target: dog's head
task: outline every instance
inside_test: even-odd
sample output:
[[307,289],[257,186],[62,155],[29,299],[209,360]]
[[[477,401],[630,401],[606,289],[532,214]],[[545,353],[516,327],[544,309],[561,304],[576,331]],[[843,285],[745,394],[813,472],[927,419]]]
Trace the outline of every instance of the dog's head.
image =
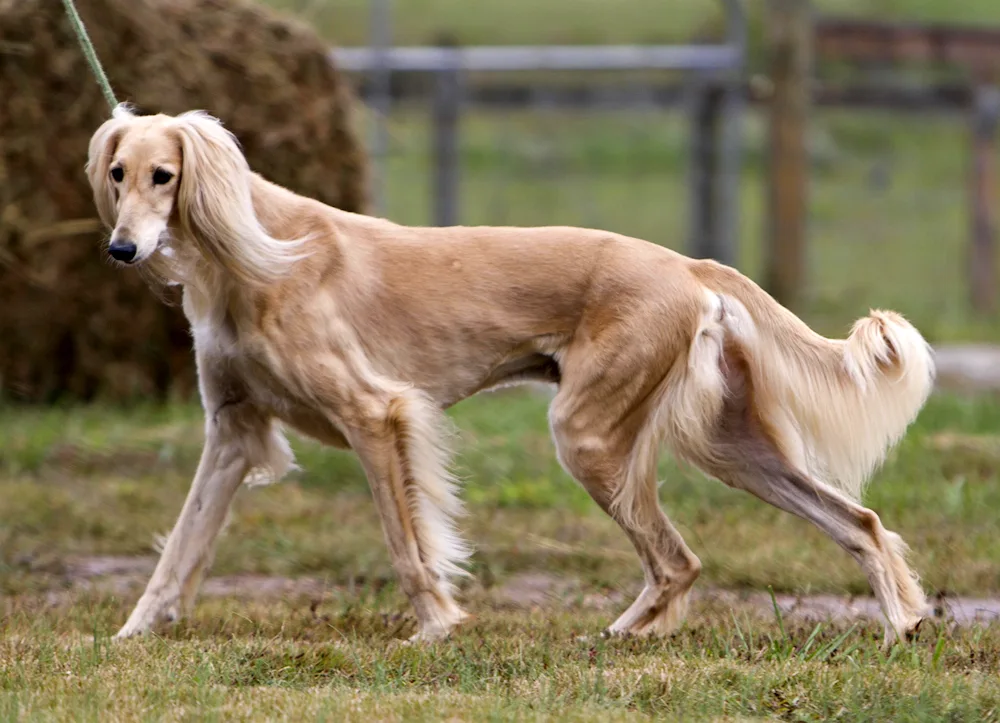
[[[185,255],[194,250],[206,261],[218,263],[248,282],[266,276],[267,259],[255,254],[255,248],[275,245],[257,221],[252,199],[250,169],[235,138],[215,118],[198,111],[175,116],[159,115],[137,116],[121,105],[91,138],[87,172],[100,218],[112,230],[107,248],[108,255],[121,264],[136,264],[145,261],[169,244]],[[177,249],[175,244],[184,244],[192,248]]]
[[108,250],[111,257],[120,263],[131,264],[144,260],[155,253],[165,236],[177,202],[183,158],[177,134],[170,130],[170,120],[163,116],[136,117],[121,106],[114,111],[113,117],[102,125],[91,139],[87,169],[98,212],[103,222],[112,229]]

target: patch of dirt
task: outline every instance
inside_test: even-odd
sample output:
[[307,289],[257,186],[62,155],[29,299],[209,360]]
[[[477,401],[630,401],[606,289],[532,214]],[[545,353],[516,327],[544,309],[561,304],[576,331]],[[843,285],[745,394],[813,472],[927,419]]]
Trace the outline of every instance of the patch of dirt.
[[950,345],[936,347],[934,351],[937,370],[936,384],[938,388],[969,391],[979,391],[1000,390],[1000,346],[984,344],[967,344],[963,345]]
[[64,563],[64,571],[67,577],[74,581],[80,581],[99,577],[136,575],[140,574],[149,575],[155,567],[157,557],[103,556],[88,556],[68,559]]
[[[810,623],[832,620],[851,622],[858,620],[881,620],[883,616],[875,597],[858,597],[823,594],[804,595],[776,594],[773,603],[769,594],[765,592],[738,592],[711,588],[700,591],[696,588],[692,595],[692,601],[707,600],[722,603],[749,605],[766,614],[772,614],[775,602],[785,620],[797,619]],[[970,625],[974,623],[989,623],[1000,619],[1000,598],[974,598],[940,596],[932,601],[935,617],[953,622],[960,625]]]
[[[63,578],[70,588],[127,594],[136,589],[141,590],[152,573],[157,561],[157,557],[99,556],[75,557],[64,561]],[[332,586],[318,578],[305,577],[295,578],[253,574],[208,577],[202,586],[200,595],[210,597],[235,597],[256,598],[308,596],[318,595]]]
[[574,604],[582,608],[602,610],[612,608],[625,602],[625,596],[617,591],[598,592],[588,591],[587,587],[575,579],[550,575],[545,573],[532,572],[515,575],[504,584],[491,589],[488,593],[488,598],[496,607],[518,609],[533,609]]
[[[541,609],[558,606],[613,611],[624,608],[638,590],[626,592],[615,590],[598,591],[574,578],[538,572],[514,574],[503,583],[487,590],[485,596],[490,604],[509,609]],[[138,594],[157,563],[155,557],[87,556],[64,561],[62,578],[67,587],[48,595],[50,602],[65,601],[68,595],[82,590],[108,592],[120,595]],[[329,582],[313,577],[293,578],[252,574],[208,577],[202,588],[201,596],[255,598],[320,596],[334,588]],[[880,620],[883,616],[874,597],[854,597],[825,594],[804,595],[776,594],[775,600],[785,620],[812,623],[831,620],[850,622],[857,620]],[[935,616],[961,626],[1000,621],[1000,598],[939,597],[934,602]],[[738,591],[696,586],[692,593],[692,603],[726,607],[752,608],[765,616],[773,615],[773,604],[769,593],[758,591]]]
[[964,434],[953,432],[944,432],[928,436],[927,444],[930,448],[942,452],[972,454],[980,457],[996,459],[1000,457],[1000,436],[983,434]]
[[[858,620],[882,620],[882,614],[875,597],[854,597],[829,594],[800,595],[776,594],[774,603],[768,593],[757,591],[738,591],[696,586],[692,593],[692,604],[709,603],[717,606],[750,607],[765,615],[772,615],[775,602],[784,619],[813,623],[831,620],[851,622]],[[516,575],[491,591],[491,599],[500,605],[523,608],[545,607],[577,601],[585,607],[600,609],[616,609],[630,601],[631,597],[617,591],[603,594],[583,593],[584,586],[577,581],[543,573],[533,572]],[[933,601],[935,616],[963,626],[1000,620],[1000,598],[940,597]]]
[[202,594],[208,596],[221,596],[262,598],[277,597],[318,596],[329,590],[331,585],[318,578],[288,578],[277,576],[243,574],[208,578],[202,588]]

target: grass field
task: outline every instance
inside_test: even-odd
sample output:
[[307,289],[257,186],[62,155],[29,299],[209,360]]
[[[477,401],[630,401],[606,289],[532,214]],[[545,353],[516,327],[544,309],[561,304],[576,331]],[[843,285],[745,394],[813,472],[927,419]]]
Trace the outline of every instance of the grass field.
[[[441,32],[448,32],[464,44],[512,44],[665,43],[690,41],[693,36],[720,37],[723,19],[722,0],[547,0],[541,3],[530,0],[479,0],[474,6],[455,0],[393,0],[393,37],[398,45],[433,43]],[[940,0],[814,0],[813,6],[818,13],[890,19],[955,22],[974,24],[1000,23],[1000,6],[990,0],[963,0],[957,3]],[[299,15],[333,43],[348,46],[368,43],[369,0],[267,0],[273,7]],[[753,24],[758,25],[764,2],[743,2]]]
[[[543,395],[518,391],[476,398],[452,410],[463,440],[458,465],[471,511],[463,526],[478,548],[461,595],[477,620],[449,641],[428,647],[399,646],[414,624],[393,579],[361,470],[352,456],[296,441],[304,471],[279,485],[241,493],[195,617],[158,636],[117,646],[109,640],[146,582],[154,533],[168,531],[182,501],[200,449],[199,410],[188,405],[122,410],[83,408],[0,411],[0,583],[0,716],[58,719],[377,719],[400,720],[617,719],[626,717],[821,720],[996,720],[1000,714],[1000,627],[927,624],[916,642],[881,653],[878,621],[840,617],[825,622],[792,613],[776,616],[764,593],[868,595],[865,579],[850,558],[810,526],[664,459],[662,503],[706,566],[686,627],[670,641],[603,640],[597,635],[638,592],[639,566],[621,532],[557,466],[546,434]],[[929,592],[987,598],[1000,594],[1000,549],[996,513],[1000,506],[1000,401],[943,396],[934,399],[875,482],[867,501],[913,547],[913,560]]]

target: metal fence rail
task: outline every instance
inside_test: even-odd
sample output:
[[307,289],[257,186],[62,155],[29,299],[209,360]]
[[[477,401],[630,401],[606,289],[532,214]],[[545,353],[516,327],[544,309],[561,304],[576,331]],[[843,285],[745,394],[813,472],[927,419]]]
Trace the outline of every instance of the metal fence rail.
[[641,46],[632,45],[612,46],[484,46],[462,47],[393,47],[382,51],[372,48],[342,48],[331,51],[331,59],[344,71],[369,73],[384,63],[394,72],[438,72],[456,69],[466,72],[573,71],[660,70],[694,70],[711,71],[740,70],[743,61],[741,49],[734,45],[720,44],[715,45]]
[[469,73],[589,71],[684,71],[694,74],[694,100],[691,113],[690,206],[689,254],[734,264],[737,256],[738,194],[741,140],[740,134],[747,31],[741,0],[722,0],[728,18],[725,42],[695,45],[643,46],[564,46],[392,47],[390,39],[391,11],[389,0],[372,0],[372,45],[366,48],[343,48],[331,51],[331,61],[344,71],[361,74],[370,80],[369,99],[376,115],[371,153],[374,162],[373,197],[376,213],[385,213],[385,169],[388,138],[385,126],[391,102],[391,76],[395,73],[420,73],[434,75],[431,142],[433,150],[433,223],[442,226],[459,224],[460,160],[458,135],[465,98],[462,78]]

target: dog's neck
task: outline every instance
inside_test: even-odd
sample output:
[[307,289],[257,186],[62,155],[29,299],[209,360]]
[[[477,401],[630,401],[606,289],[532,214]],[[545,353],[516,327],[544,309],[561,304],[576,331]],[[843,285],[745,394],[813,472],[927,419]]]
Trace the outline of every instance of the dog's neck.
[[226,319],[232,318],[233,311],[245,308],[253,291],[242,289],[222,271],[195,252],[189,252],[188,257],[178,259],[176,265],[179,277],[178,281],[183,289],[183,305],[184,311],[195,333],[220,328]]
[[[274,292],[275,288],[255,286],[243,283],[225,268],[198,251],[205,246],[185,237],[178,227],[175,231],[176,243],[171,244],[170,256],[164,260],[164,276],[184,287],[185,310],[193,324],[218,325],[224,318],[238,322],[248,315],[252,315],[262,298]],[[250,185],[254,215],[267,233],[277,239],[308,237],[319,233],[331,244],[337,242],[330,238],[329,223],[320,204],[268,181],[258,174],[250,173]]]
[[301,224],[303,216],[309,213],[307,206],[314,202],[276,184],[269,181],[256,172],[250,172],[251,195],[256,217],[268,233],[277,238],[286,238],[291,231]]

